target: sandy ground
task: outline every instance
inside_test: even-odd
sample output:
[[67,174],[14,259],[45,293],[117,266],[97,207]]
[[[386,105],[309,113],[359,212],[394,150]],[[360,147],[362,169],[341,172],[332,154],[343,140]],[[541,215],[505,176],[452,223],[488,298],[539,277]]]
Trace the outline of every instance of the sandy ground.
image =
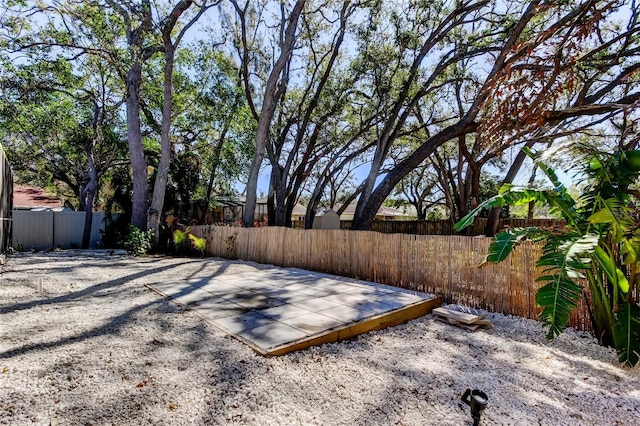
[[212,259],[136,258],[105,252],[66,251],[49,253],[21,254],[10,258],[0,277],[0,424],[140,425],[231,424],[270,425],[461,425],[473,423],[467,406],[460,399],[466,388],[479,388],[489,395],[489,405],[482,417],[482,424],[521,425],[525,424],[566,425],[640,424],[640,371],[619,368],[613,350],[600,347],[591,335],[569,330],[553,342],[546,341],[544,331],[536,321],[493,314],[494,329],[469,332],[425,317],[397,327],[363,335],[346,342],[325,345],[275,358],[263,358],[189,311],[177,306],[144,287],[145,283],[207,276],[262,267],[255,264]]

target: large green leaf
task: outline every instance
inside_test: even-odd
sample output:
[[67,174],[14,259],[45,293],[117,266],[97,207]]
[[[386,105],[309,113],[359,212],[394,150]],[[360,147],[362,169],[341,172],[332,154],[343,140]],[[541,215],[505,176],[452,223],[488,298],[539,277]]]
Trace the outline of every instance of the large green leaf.
[[501,262],[512,252],[514,247],[520,243],[525,237],[535,239],[533,240],[540,239],[549,235],[548,232],[535,227],[530,227],[526,228],[514,228],[497,234],[492,240],[486,257],[483,264]]
[[484,209],[490,209],[496,207],[502,207],[508,205],[524,205],[534,201],[540,202],[545,200],[545,190],[535,190],[524,188],[517,188],[513,187],[506,191],[488,199],[480,204],[455,224],[454,229],[458,232],[474,223],[475,217]]
[[640,272],[640,262],[637,261],[640,260],[640,237],[633,235],[629,238],[624,239],[620,246],[620,252],[624,257],[624,262],[629,265],[633,265],[634,270],[638,273]]
[[622,200],[611,198],[605,200],[599,199],[599,204],[602,208],[589,216],[588,221],[593,224],[601,224],[608,225],[608,232],[612,237],[614,242],[618,243],[624,240],[626,235],[635,225],[635,221],[631,214],[633,210],[625,204]]
[[549,331],[546,338],[551,339],[560,334],[569,320],[571,311],[576,308],[582,292],[582,287],[576,284],[566,276],[560,275],[550,276],[544,278],[551,278],[549,283],[539,289],[536,295],[536,304],[544,310],[538,315],[544,326],[549,326]]
[[619,290],[626,294],[629,290],[629,283],[623,272],[617,267],[615,262],[604,249],[600,247],[596,247],[594,251],[594,257],[607,277],[609,281],[614,287],[614,288]]
[[621,303],[615,313],[614,334],[614,339],[616,348],[620,362],[630,367],[634,366],[638,363],[640,355],[640,307],[634,303]]
[[594,250],[598,242],[598,237],[594,235],[581,236],[577,234],[568,234],[563,236],[559,236],[549,241],[545,247],[543,256],[539,260],[537,264],[543,267],[543,275],[537,280],[548,283],[536,292],[536,304],[543,309],[539,316],[544,325],[549,327],[548,338],[552,338],[561,333],[563,328],[569,320],[571,311],[576,307],[582,292],[582,287],[572,280],[583,277],[581,272],[590,268],[590,259],[588,254]]
[[544,200],[553,212],[559,212],[566,221],[574,228],[577,224],[578,219],[575,207],[576,203],[567,190],[564,184],[559,179],[553,168],[541,161],[537,153],[530,148],[525,146],[522,149],[536,164],[540,168],[550,181],[555,188],[551,191],[544,191]]

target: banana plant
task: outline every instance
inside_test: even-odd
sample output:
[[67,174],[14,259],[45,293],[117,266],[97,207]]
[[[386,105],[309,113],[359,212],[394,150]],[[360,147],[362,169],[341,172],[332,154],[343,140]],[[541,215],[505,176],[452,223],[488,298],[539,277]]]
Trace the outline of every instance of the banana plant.
[[[541,310],[539,317],[545,327],[549,327],[547,338],[552,339],[561,333],[582,295],[589,294],[593,328],[601,344],[611,345],[616,348],[620,362],[628,366],[636,366],[640,356],[640,307],[638,303],[640,272],[640,219],[633,203],[640,201],[639,193],[633,189],[640,175],[640,150],[612,153],[603,153],[583,146],[584,153],[581,170],[588,182],[579,198],[573,199],[552,169],[541,160],[538,154],[527,148],[526,152],[547,176],[553,186],[552,190],[510,186],[503,187],[498,195],[482,203],[456,224],[455,229],[459,231],[470,225],[481,210],[508,205],[524,205],[534,202],[544,204],[566,220],[567,226],[564,231],[553,231],[535,227],[511,229],[497,234],[491,243],[484,263],[503,261],[519,243],[526,239],[544,242],[543,255],[536,261],[544,273],[537,279],[543,284],[536,294],[536,303]],[[588,282],[588,294],[581,285]]]

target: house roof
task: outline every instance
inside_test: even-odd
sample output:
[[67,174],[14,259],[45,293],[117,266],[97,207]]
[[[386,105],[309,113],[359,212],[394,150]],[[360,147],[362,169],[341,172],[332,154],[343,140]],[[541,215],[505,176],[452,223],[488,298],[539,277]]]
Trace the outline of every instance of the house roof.
[[297,202],[294,206],[292,213],[294,215],[298,216],[302,216],[306,215],[306,207],[298,203]]
[[[403,217],[408,215],[401,210],[390,207],[382,206],[377,210],[377,215],[381,216],[398,217]],[[352,203],[347,206],[343,212],[343,214],[350,215],[354,215],[356,208],[356,203]],[[338,211],[342,205],[340,204],[335,204],[333,210]]]
[[38,207],[55,208],[63,207],[62,201],[58,198],[46,192],[44,189],[37,187],[25,185],[14,185],[13,190],[13,202],[14,208],[34,208]]
[[379,215],[386,216],[405,216],[408,215],[404,212],[398,209],[392,207],[382,206],[378,210],[377,214]]

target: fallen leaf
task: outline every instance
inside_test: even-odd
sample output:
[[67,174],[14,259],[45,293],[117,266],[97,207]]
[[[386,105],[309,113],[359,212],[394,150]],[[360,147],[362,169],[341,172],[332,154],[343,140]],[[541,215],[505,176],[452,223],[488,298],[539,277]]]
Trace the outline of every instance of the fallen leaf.
[[178,405],[179,404],[174,403],[170,403],[169,405],[169,409],[172,410],[173,410],[177,409]]

